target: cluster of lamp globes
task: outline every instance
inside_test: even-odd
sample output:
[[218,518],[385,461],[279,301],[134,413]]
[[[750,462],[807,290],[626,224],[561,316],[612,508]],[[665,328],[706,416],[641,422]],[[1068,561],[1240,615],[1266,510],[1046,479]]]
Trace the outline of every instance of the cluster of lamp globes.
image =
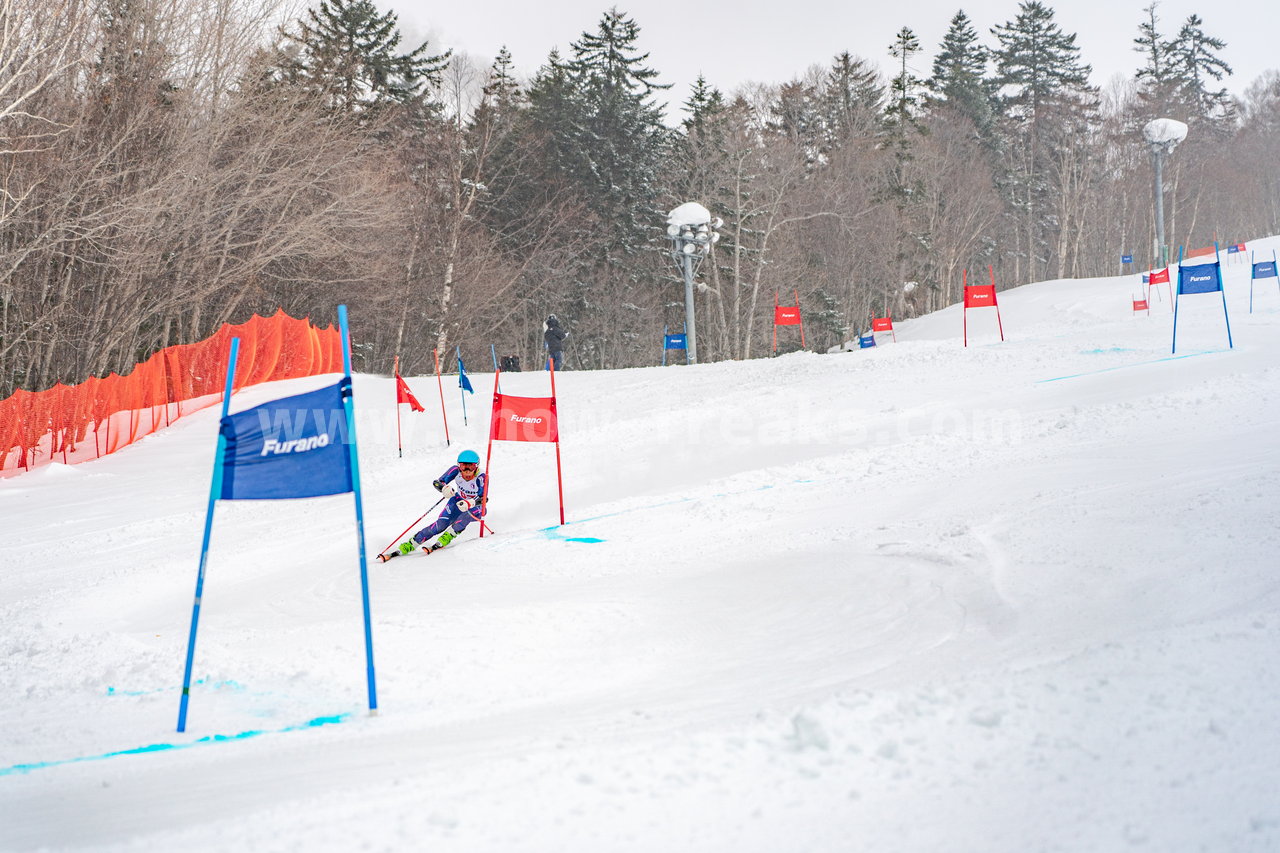
[[723,226],[723,220],[717,217],[713,218],[705,207],[695,202],[690,202],[674,209],[669,215],[667,233],[674,243],[676,253],[693,256],[702,257],[707,255],[712,245],[719,241],[720,237],[716,230]]

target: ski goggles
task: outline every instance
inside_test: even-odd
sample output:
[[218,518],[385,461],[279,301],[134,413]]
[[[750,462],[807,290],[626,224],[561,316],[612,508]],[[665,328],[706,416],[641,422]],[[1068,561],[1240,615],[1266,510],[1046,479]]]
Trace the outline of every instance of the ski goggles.
[[459,470],[478,470],[478,463],[458,463]]

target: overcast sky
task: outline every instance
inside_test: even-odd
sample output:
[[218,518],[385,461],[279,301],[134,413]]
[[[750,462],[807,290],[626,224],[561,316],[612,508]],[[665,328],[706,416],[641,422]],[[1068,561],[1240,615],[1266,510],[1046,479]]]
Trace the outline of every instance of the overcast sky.
[[[676,3],[663,0],[633,0],[616,4],[640,25],[639,49],[650,52],[649,64],[661,73],[661,82],[674,84],[666,98],[677,111],[699,73],[727,94],[745,82],[779,83],[798,77],[812,64],[828,64],[835,55],[846,50],[876,64],[887,77],[891,72],[890,44],[903,25],[913,29],[924,50],[914,61],[916,75],[929,76],[933,56],[955,12],[963,7],[985,45],[995,44],[989,28],[1015,19],[1019,8],[1018,0],[915,0],[909,3],[853,3],[845,0],[749,0],[719,4]],[[584,31],[594,31],[610,0],[555,0],[546,4],[529,0],[484,0],[467,3],[420,0],[375,0],[378,7],[398,12],[407,48],[429,38],[433,49],[451,48],[489,63],[503,45],[508,47],[519,72],[527,78],[541,66],[554,46],[564,55]],[[1206,32],[1228,43],[1221,55],[1235,72],[1224,84],[1238,96],[1266,69],[1280,68],[1280,17],[1275,0],[1163,0],[1158,7],[1161,32],[1171,36],[1193,12],[1203,18]],[[1083,60],[1093,66],[1095,84],[1105,86],[1115,74],[1131,75],[1142,60],[1131,48],[1149,0],[1049,0],[1060,29],[1076,34]]]

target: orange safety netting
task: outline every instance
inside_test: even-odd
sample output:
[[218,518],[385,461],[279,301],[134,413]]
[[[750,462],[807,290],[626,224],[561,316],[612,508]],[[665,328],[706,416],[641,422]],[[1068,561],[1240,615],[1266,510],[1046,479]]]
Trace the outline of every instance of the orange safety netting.
[[73,464],[105,456],[171,423],[181,416],[221,402],[231,338],[240,337],[241,343],[233,388],[237,389],[264,382],[342,371],[341,333],[331,326],[321,330],[305,319],[294,319],[281,310],[269,319],[256,315],[241,325],[223,325],[213,336],[198,343],[168,347],[155,353],[125,376],[111,374],[103,378],[91,378],[73,387],[60,384],[41,392],[18,391],[0,403],[0,473],[27,470],[52,461]]

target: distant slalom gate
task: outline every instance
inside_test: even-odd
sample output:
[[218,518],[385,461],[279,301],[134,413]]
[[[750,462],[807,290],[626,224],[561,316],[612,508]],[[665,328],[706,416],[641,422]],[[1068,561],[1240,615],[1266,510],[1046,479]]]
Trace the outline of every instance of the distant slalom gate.
[[1209,263],[1183,266],[1183,255],[1181,245],[1179,251],[1178,286],[1175,294],[1172,345],[1171,352],[1176,355],[1178,311],[1181,297],[1185,295],[1204,294],[1217,292],[1221,294],[1229,348],[1233,348],[1233,344],[1221,271],[1221,263],[1216,244],[1208,250],[1199,250],[1187,256],[1204,256],[1206,252],[1214,254],[1214,260]]
[[1273,248],[1273,258],[1269,261],[1257,261],[1251,251],[1251,265],[1250,296],[1249,307],[1249,312],[1253,313],[1254,281],[1267,278],[1276,278],[1278,287],[1280,289],[1280,276],[1277,271],[1278,267],[1276,252]]
[[872,318],[872,334],[878,332],[889,331],[896,344],[896,335],[891,317]]
[[967,311],[971,308],[983,308],[990,307],[995,308],[1000,336],[1000,340],[1004,341],[1002,323],[997,300],[993,266],[989,265],[990,285],[969,285],[967,279],[967,268],[963,272],[963,286],[964,300],[962,312],[963,316],[963,330],[964,346],[967,347]]
[[793,306],[783,306],[779,304],[779,294],[775,290],[775,303],[773,337],[773,353],[776,357],[778,351],[778,326],[799,325],[801,344],[801,349],[806,347],[803,323],[797,290],[792,291],[797,303]]
[[668,327],[664,327],[664,342],[661,365],[666,367],[667,361],[667,355],[668,351],[684,351],[685,357],[685,363],[688,364],[689,359],[687,341],[687,333],[683,331],[679,333],[671,333]]
[[[1169,290],[1171,311],[1174,310],[1174,304],[1175,300],[1172,291],[1170,272],[1168,266],[1158,271],[1152,270],[1146,276],[1146,300],[1149,305],[1149,300],[1151,288],[1161,283],[1165,283]],[[1160,292],[1156,289],[1157,297]]]
[[[483,498],[488,499],[492,484],[491,460],[495,441],[549,442],[555,444],[555,453],[560,525],[565,523],[561,461],[559,437],[554,365],[549,365],[551,395],[547,397],[525,397],[499,393],[500,371],[495,371],[495,378],[490,436],[485,461],[486,480]],[[479,536],[484,537],[486,525],[482,516]]]

